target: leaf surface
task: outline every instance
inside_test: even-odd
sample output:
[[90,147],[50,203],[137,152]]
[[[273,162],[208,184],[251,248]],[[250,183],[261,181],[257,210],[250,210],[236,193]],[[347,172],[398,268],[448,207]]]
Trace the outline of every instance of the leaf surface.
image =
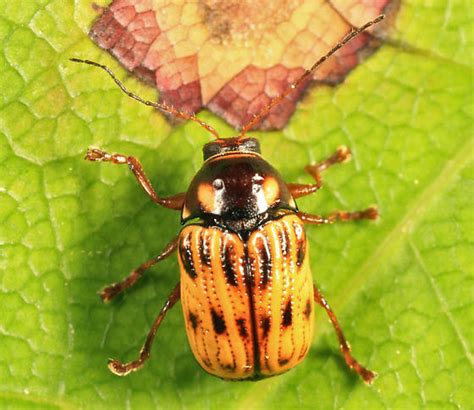
[[[359,360],[380,373],[373,387],[367,387],[345,367],[337,348],[337,340],[323,312],[318,309],[313,347],[304,363],[287,374],[258,382],[228,383],[209,376],[199,369],[188,347],[179,305],[169,314],[158,334],[151,361],[139,372],[122,379],[111,374],[105,366],[107,358],[134,359],[153,320],[178,278],[177,260],[170,258],[151,270],[134,289],[109,306],[101,304],[96,294],[101,287],[126,275],[134,267],[159,252],[179,230],[178,213],[158,208],[147,199],[126,167],[87,163],[81,159],[89,144],[139,157],[159,194],[182,192],[201,164],[201,147],[210,137],[193,123],[171,127],[163,117],[123,96],[102,72],[67,62],[74,55],[107,62],[123,79],[127,75],[112,59],[94,46],[86,34],[95,15],[88,1],[35,0],[17,6],[14,2],[0,1],[0,35],[4,47],[0,57],[0,297],[0,408],[203,408],[218,409],[321,408],[472,408],[473,335],[472,214],[473,181],[472,140],[472,7],[467,1],[403,2],[389,41],[336,88],[321,88],[308,94],[283,132],[257,132],[265,157],[291,182],[310,182],[303,172],[305,164],[328,156],[340,144],[353,149],[353,161],[326,172],[324,190],[298,202],[303,211],[324,214],[336,209],[357,209],[378,203],[381,221],[308,228],[313,275],[332,305]],[[124,83],[142,96],[154,99],[153,90],[127,77]],[[232,135],[232,129],[205,111],[200,116],[217,127],[221,135]]]

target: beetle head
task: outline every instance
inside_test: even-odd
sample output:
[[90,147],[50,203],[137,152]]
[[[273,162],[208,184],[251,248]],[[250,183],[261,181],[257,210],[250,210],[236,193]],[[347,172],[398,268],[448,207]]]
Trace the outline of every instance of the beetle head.
[[257,139],[253,138],[227,138],[225,139],[219,139],[206,144],[203,146],[204,161],[208,160],[208,159],[217,155],[222,155],[226,153],[233,152],[241,152],[254,153],[261,154],[260,145]]
[[231,229],[247,229],[255,224],[258,219],[273,209],[291,209],[296,210],[296,205],[285,183],[277,171],[260,156],[260,149],[258,141],[252,138],[239,139],[232,138],[223,140],[217,140],[205,145],[203,149],[205,162],[200,170],[193,179],[187,192],[182,214],[182,221],[185,222],[193,218],[211,218],[218,223]]

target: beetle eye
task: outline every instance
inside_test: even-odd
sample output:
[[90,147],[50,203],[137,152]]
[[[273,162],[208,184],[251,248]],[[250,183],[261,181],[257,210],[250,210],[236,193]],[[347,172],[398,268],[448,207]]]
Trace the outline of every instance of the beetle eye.
[[213,181],[213,188],[216,190],[222,190],[224,187],[224,183],[222,179],[217,179]]

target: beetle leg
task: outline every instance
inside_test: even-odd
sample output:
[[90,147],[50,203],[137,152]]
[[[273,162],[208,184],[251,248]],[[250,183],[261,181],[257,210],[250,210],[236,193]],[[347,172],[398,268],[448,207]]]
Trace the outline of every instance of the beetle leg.
[[378,218],[378,211],[376,207],[370,207],[366,209],[361,211],[348,212],[350,211],[336,211],[326,216],[315,215],[302,212],[297,212],[297,214],[301,219],[305,223],[321,225],[322,224],[331,224],[337,221],[344,221],[342,222],[364,219],[374,220]]
[[135,157],[122,155],[123,154],[110,154],[99,149],[95,148],[89,148],[84,159],[94,162],[96,161],[111,162],[115,164],[127,164],[144,190],[152,199],[156,203],[167,208],[177,210],[181,210],[184,202],[185,193],[180,193],[166,198],[162,198],[157,195],[144,171],[140,162]]
[[291,183],[287,183],[287,186],[290,192],[292,197],[295,199],[311,194],[319,190],[320,189],[320,185],[316,184],[303,184]]
[[316,182],[315,184],[295,184],[291,183],[287,185],[293,198],[297,198],[305,196],[315,192],[321,188],[322,184],[322,180],[321,173],[334,164],[346,162],[351,159],[351,152],[346,146],[342,146],[337,149],[335,153],[328,158],[316,164],[306,166],[305,171],[311,175]]
[[123,291],[129,288],[135,284],[138,280],[143,275],[144,271],[148,269],[158,262],[168,257],[176,250],[178,242],[178,236],[172,240],[172,241],[168,243],[163,251],[158,255],[153,258],[142,264],[131,272],[130,275],[121,281],[108,286],[101,290],[99,294],[104,302],[109,302],[116,296]]
[[313,286],[314,292],[314,301],[324,308],[336,332],[338,338],[340,349],[343,354],[346,364],[352,369],[358,373],[367,384],[371,384],[376,376],[376,373],[362,366],[351,354],[351,348],[344,335],[340,325],[334,313],[326,300],[319,290],[316,285]]
[[110,359],[108,363],[109,369],[115,374],[119,376],[124,376],[141,368],[146,360],[150,359],[150,352],[157,331],[160,325],[167,313],[175,304],[180,298],[180,284],[179,281],[173,290],[168,297],[168,298],[160,312],[156,318],[148,334],[145,342],[140,352],[139,358],[137,360],[124,364],[118,360]]

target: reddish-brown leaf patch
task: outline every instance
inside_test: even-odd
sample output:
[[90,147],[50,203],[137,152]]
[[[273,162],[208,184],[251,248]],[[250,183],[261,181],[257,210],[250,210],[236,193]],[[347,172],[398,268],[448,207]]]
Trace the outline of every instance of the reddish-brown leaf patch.
[[[253,0],[200,0],[195,2],[160,0],[114,0],[102,13],[91,29],[90,35],[98,45],[116,57],[125,68],[156,87],[160,92],[160,100],[188,112],[196,112],[205,107],[219,115],[236,128],[241,128],[264,106],[283,91],[320,57],[345,36],[353,26],[359,26],[384,12],[393,14],[397,8],[392,0],[279,0],[262,2]],[[343,80],[349,71],[376,47],[372,32],[362,34],[337,53],[314,73],[313,83],[335,84]],[[295,109],[297,101],[309,83],[306,83],[270,112],[260,125],[260,129],[279,129],[284,127]]]

